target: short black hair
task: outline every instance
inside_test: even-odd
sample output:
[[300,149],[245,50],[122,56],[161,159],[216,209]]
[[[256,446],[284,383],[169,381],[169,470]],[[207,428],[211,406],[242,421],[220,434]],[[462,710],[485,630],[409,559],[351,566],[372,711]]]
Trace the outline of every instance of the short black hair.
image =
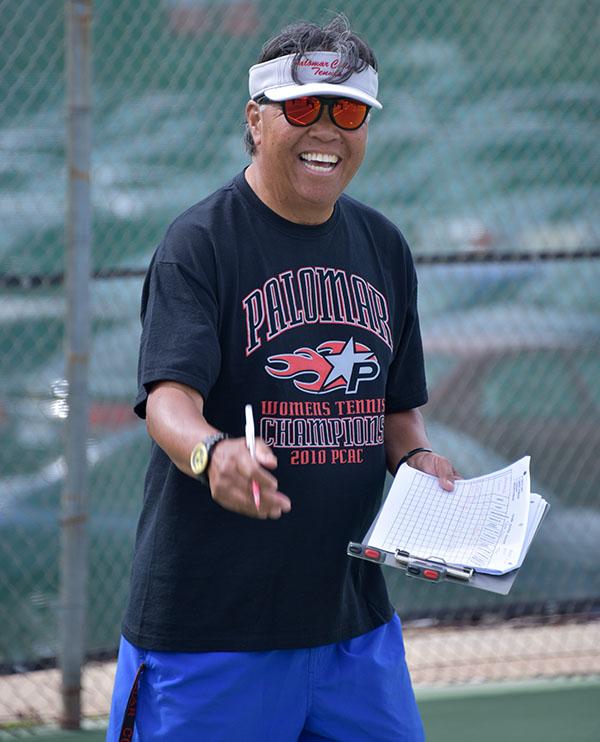
[[[375,54],[368,44],[353,31],[346,16],[340,13],[325,25],[321,26],[311,22],[301,21],[288,25],[264,44],[257,63],[261,63],[284,56],[295,54],[292,64],[292,76],[295,81],[299,82],[297,74],[298,64],[308,52],[317,51],[336,52],[340,57],[339,69],[345,69],[344,76],[336,75],[336,82],[343,82],[356,72],[361,72],[370,65],[377,71],[378,66]],[[247,123],[244,138],[245,149],[252,156],[256,153],[256,147]]]

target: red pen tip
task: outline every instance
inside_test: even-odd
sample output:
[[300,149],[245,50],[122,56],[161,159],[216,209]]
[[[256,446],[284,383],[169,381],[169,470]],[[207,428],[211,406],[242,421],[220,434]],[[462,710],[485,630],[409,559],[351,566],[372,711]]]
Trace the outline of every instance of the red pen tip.
[[252,480],[252,492],[254,500],[255,505],[257,509],[258,510],[260,506],[260,489],[258,483],[254,480]]

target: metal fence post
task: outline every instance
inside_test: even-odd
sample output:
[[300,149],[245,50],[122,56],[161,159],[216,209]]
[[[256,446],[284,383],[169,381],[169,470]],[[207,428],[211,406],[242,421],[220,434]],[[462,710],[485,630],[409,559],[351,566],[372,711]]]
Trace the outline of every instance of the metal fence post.
[[90,192],[91,109],[90,101],[91,32],[92,0],[66,0],[66,16],[68,123],[67,130],[68,196],[66,236],[67,243],[66,286],[67,297],[66,346],[67,375],[69,388],[69,411],[66,434],[65,453],[67,470],[61,506],[61,620],[62,728],[79,728],[81,716],[81,673],[85,655],[85,629],[87,594],[87,465],[86,444],[88,436],[88,377],[90,334],[90,291],[92,220]]

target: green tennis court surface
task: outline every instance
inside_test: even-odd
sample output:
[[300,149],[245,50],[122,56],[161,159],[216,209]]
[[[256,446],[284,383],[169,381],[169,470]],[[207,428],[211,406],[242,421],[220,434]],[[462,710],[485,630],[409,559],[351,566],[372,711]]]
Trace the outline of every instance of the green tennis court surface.
[[[559,742],[597,742],[600,738],[600,678],[591,680],[555,681],[461,688],[417,692],[420,707],[426,729],[428,742]],[[104,728],[77,732],[41,732],[34,737],[27,735],[28,740],[37,739],[44,742],[99,742],[104,739]],[[8,736],[0,731],[0,739],[25,738]]]
[[531,684],[514,684],[503,686],[482,686],[477,690],[461,690],[441,692],[436,698],[423,693],[419,695],[419,703],[429,742],[537,742],[597,742],[600,738],[600,680],[592,681],[568,681],[561,683],[554,681]]

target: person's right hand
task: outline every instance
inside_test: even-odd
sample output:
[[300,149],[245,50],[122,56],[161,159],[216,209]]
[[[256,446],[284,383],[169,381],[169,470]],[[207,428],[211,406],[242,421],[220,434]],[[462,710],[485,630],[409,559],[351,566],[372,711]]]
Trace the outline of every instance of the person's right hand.
[[[223,508],[251,517],[263,519],[279,519],[282,514],[291,511],[291,500],[278,490],[277,480],[270,471],[276,468],[277,460],[270,448],[258,437],[256,441],[256,460],[251,459],[244,437],[221,440],[214,448],[208,471],[209,482],[212,498]],[[257,511],[252,493],[252,480],[256,481],[260,489],[260,506]]]

